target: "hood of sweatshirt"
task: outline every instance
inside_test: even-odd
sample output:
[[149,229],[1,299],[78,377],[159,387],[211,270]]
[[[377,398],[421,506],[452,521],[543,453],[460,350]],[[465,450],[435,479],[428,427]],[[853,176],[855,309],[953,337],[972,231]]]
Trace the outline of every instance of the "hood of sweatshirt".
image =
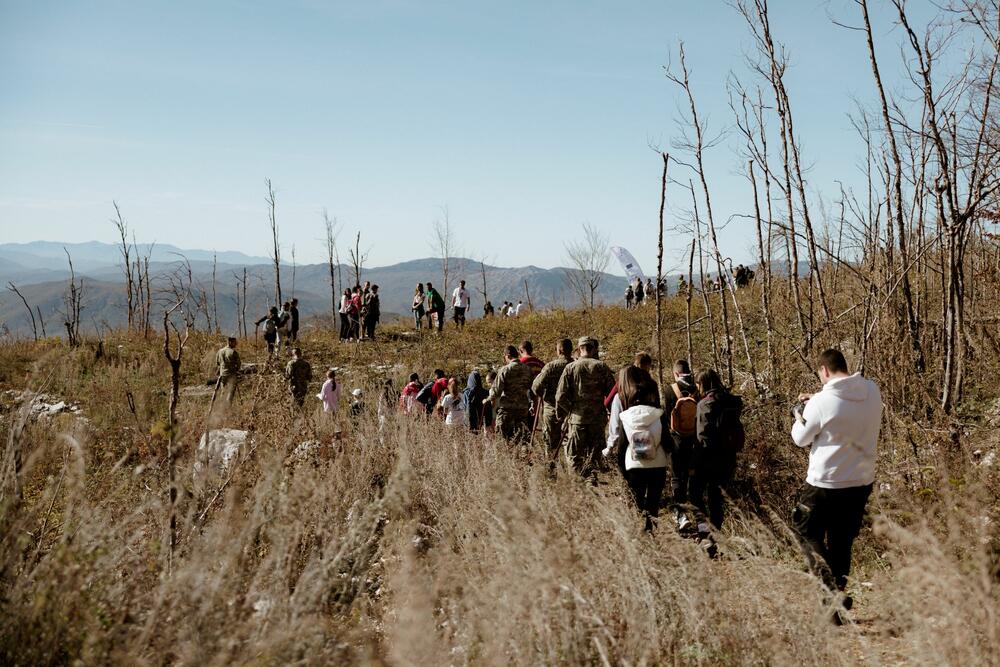
[[697,389],[692,376],[689,373],[676,379],[676,382],[682,391],[683,392],[689,394],[695,394]]
[[663,409],[650,406],[641,405],[634,406],[620,413],[619,417],[623,425],[629,430],[644,429],[648,429],[663,416]]
[[833,395],[843,400],[855,402],[864,402],[869,398],[871,391],[871,384],[869,380],[864,377],[859,373],[857,373],[848,377],[831,379],[823,389],[824,392],[828,392]]

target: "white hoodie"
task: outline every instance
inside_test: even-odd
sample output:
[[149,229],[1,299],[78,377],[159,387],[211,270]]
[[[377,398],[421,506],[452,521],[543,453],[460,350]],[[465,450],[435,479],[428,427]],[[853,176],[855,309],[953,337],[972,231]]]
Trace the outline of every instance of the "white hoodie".
[[798,447],[811,447],[806,482],[812,486],[831,489],[865,486],[874,482],[877,441],[881,423],[882,402],[879,390],[875,383],[858,374],[847,377],[832,379],[807,402],[802,414],[805,423],[796,420],[792,428],[792,439]]
[[[628,443],[625,461],[626,470],[638,468],[661,468],[667,466],[667,456],[661,444],[662,428],[661,421],[663,410],[650,406],[638,405],[623,411],[619,414],[620,423],[624,430]],[[640,460],[635,458],[633,451],[633,436],[637,430],[647,430],[656,444],[656,451],[653,459]]]

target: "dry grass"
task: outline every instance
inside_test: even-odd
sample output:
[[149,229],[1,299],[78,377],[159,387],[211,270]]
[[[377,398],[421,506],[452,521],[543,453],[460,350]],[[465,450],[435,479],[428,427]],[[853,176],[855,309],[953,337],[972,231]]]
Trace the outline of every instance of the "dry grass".
[[[970,387],[957,448],[947,423],[897,370],[902,353],[885,343],[869,372],[885,386],[890,410],[881,451],[879,491],[873,501],[874,528],[865,529],[856,549],[854,625],[831,627],[818,582],[806,572],[784,521],[806,460],[786,443],[786,397],[809,386],[808,373],[790,353],[780,355],[781,397],[748,396],[750,442],[732,489],[733,517],[721,539],[725,557],[715,562],[665,526],[647,536],[615,473],[594,488],[502,443],[391,415],[381,425],[375,410],[375,384],[388,375],[399,385],[411,369],[425,374],[439,366],[456,373],[498,362],[501,345],[530,337],[544,357],[559,337],[587,332],[600,336],[606,358],[618,365],[652,342],[651,314],[599,309],[472,324],[465,331],[415,338],[393,329],[377,344],[341,347],[325,332],[308,332],[303,344],[316,369],[337,364],[348,386],[366,386],[369,412],[353,424],[342,418],[343,440],[302,458],[291,455],[301,441],[328,440],[333,425],[293,410],[271,371],[247,377],[223,425],[251,430],[252,441],[228,472],[194,480],[195,445],[206,424],[207,398],[193,394],[181,397],[180,541],[172,575],[165,574],[166,477],[162,428],[168,373],[157,342],[126,338],[105,341],[106,356],[96,360],[92,349],[18,343],[0,349],[3,388],[46,385],[44,390],[82,403],[90,423],[80,425],[68,417],[30,424],[21,439],[26,451],[24,503],[16,503],[5,486],[0,521],[0,660],[6,664],[122,663],[139,664],[309,663],[428,664],[849,664],[903,661],[915,664],[991,664],[1000,648],[997,589],[996,468],[971,464],[971,449],[993,450],[997,443],[975,407],[987,405],[996,385]],[[183,365],[185,386],[204,386],[216,340],[194,334]],[[683,355],[683,332],[664,337],[665,357]],[[668,302],[668,330],[681,324],[682,303]],[[261,350],[245,343],[243,360],[264,363]],[[701,329],[696,343],[701,358],[708,348]],[[3,416],[8,427],[17,415],[8,403]]]

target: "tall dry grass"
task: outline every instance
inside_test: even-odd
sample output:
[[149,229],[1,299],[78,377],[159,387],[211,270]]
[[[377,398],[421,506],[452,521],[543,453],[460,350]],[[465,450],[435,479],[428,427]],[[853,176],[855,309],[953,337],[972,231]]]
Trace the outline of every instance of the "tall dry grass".
[[[915,418],[915,408],[896,395],[890,352],[875,361],[890,402],[872,516],[856,547],[853,623],[833,628],[818,580],[806,572],[786,522],[791,497],[805,472],[805,456],[788,445],[785,396],[809,385],[809,377],[789,354],[780,358],[781,394],[748,395],[750,442],[731,490],[731,516],[720,540],[724,557],[712,562],[694,543],[676,536],[666,517],[654,535],[646,534],[617,473],[607,472],[595,488],[497,440],[376,411],[376,386],[387,374],[399,384],[411,368],[425,374],[439,365],[454,374],[498,360],[501,345],[530,336],[543,355],[561,337],[589,331],[602,337],[605,355],[616,366],[650,343],[649,313],[602,309],[588,313],[561,313],[470,325],[464,332],[413,339],[396,329],[376,345],[339,347],[323,332],[310,333],[303,344],[316,369],[336,364],[347,387],[365,386],[368,411],[355,422],[341,415],[342,439],[331,444],[332,424],[292,408],[277,377],[267,370],[244,378],[234,407],[218,424],[249,430],[251,441],[228,470],[195,478],[196,444],[207,423],[205,384],[216,340],[195,335],[186,353],[181,401],[179,547],[170,576],[165,572],[166,477],[162,418],[168,377],[155,341],[107,340],[101,360],[86,348],[69,353],[54,344],[0,353],[8,387],[20,381],[83,403],[87,424],[67,416],[29,423],[23,434],[25,499],[19,503],[5,489],[0,519],[0,660],[7,664],[123,663],[132,664],[861,664],[991,664],[1000,646],[997,632],[996,468],[972,464],[966,450],[992,451],[997,444],[990,428],[968,419],[957,454],[941,421]],[[664,339],[668,356],[683,354],[683,333]],[[300,443],[315,439],[327,444],[303,456],[294,454]],[[244,360],[263,362],[261,351],[244,342]],[[18,413],[8,401],[2,417],[8,427]],[[677,323],[681,305],[669,303],[668,318]],[[991,385],[982,383],[974,395],[988,396]]]

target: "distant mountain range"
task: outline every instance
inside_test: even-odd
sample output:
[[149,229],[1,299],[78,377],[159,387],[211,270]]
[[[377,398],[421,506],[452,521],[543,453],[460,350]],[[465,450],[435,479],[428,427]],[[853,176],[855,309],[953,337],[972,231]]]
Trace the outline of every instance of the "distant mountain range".
[[[63,333],[62,301],[69,275],[66,251],[71,254],[77,277],[84,280],[82,330],[91,333],[98,327],[122,327],[127,320],[126,293],[118,245],[95,242],[72,244],[36,242],[22,244],[0,244],[0,283],[15,283],[34,309],[40,310],[49,336]],[[264,314],[273,300],[273,270],[268,257],[252,257],[242,253],[187,250],[164,244],[138,246],[141,253],[151,252],[150,263],[157,314],[170,299],[165,291],[169,275],[177,271],[185,257],[190,263],[196,289],[204,292],[211,311],[213,255],[217,259],[215,288],[218,317],[224,331],[236,327],[236,277],[248,270],[247,317],[251,322]],[[485,265],[487,296],[496,307],[505,300],[527,302],[526,290],[534,307],[575,306],[581,302],[567,283],[565,268],[505,267]],[[397,315],[409,317],[411,300],[417,283],[431,281],[440,291],[444,284],[440,259],[423,258],[383,267],[363,268],[362,278],[380,286],[382,310],[388,320]],[[282,286],[284,298],[298,297],[303,319],[331,314],[329,271],[327,264],[297,265],[293,271],[290,265],[282,265]],[[478,261],[452,257],[449,269],[449,293],[463,277],[472,296],[471,317],[482,315],[482,267]],[[31,323],[22,301],[7,289],[0,292],[0,327],[19,335],[31,334]],[[626,278],[605,273],[595,297],[600,304],[621,301],[626,287]],[[353,269],[343,264],[338,271],[337,290],[342,289],[340,281],[353,283]]]

